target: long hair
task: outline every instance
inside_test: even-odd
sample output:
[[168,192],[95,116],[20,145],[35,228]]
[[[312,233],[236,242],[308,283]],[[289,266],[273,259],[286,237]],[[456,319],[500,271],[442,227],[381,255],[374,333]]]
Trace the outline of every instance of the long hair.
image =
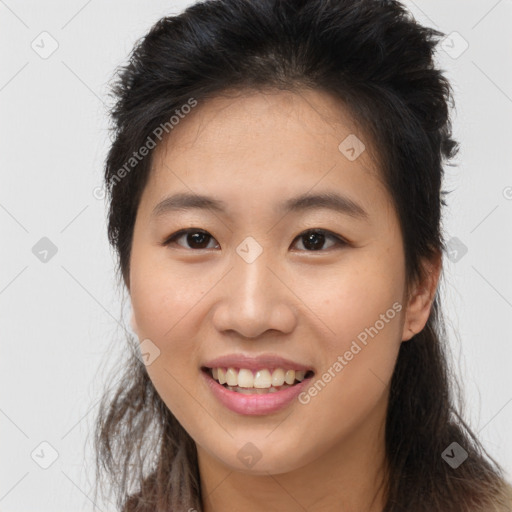
[[[441,228],[441,210],[445,203],[441,189],[444,165],[457,154],[458,145],[451,134],[450,109],[453,103],[451,85],[434,63],[436,46],[444,34],[418,24],[397,0],[209,0],[194,4],[178,15],[162,18],[137,43],[126,65],[118,70],[112,89],[116,102],[112,109],[113,139],[107,158],[104,177],[109,204],[108,237],[117,254],[119,277],[129,286],[130,251],[137,208],[151,168],[152,155],[131,162],[132,153],[160,136],[162,125],[172,135],[171,115],[193,101],[200,103],[229,90],[318,90],[336,96],[368,136],[378,157],[380,174],[396,210],[404,243],[407,285],[425,277],[424,262],[447,250]],[[401,346],[391,383],[385,435],[386,455],[389,467],[385,512],[458,511],[486,512],[505,509],[507,486],[501,468],[490,458],[464,420],[446,350],[447,340],[438,291],[425,328]],[[201,496],[195,443],[158,396],[143,364],[131,350],[118,384],[103,397],[96,423],[97,481],[106,480],[115,490],[118,508],[125,511],[201,510]],[[455,442],[469,457],[456,469],[441,456]],[[137,341],[129,337],[130,349]]]

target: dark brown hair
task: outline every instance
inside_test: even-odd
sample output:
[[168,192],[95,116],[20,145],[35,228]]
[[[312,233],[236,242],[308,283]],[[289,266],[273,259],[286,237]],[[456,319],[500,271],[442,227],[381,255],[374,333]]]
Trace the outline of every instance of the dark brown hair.
[[[137,44],[127,64],[120,69],[112,90],[117,101],[111,112],[114,136],[104,172],[109,204],[108,237],[118,256],[120,276],[129,287],[130,252],[137,207],[152,166],[151,153],[127,170],[126,162],[166,124],[171,116],[192,98],[200,104],[228,90],[250,91],[315,89],[334,95],[367,133],[379,158],[381,177],[394,203],[403,236],[408,286],[427,275],[423,263],[446,251],[441,228],[443,165],[457,153],[457,143],[452,139],[449,110],[453,100],[450,85],[434,63],[434,52],[442,33],[419,25],[397,0],[209,0],[192,5],[179,15],[160,19]],[[506,510],[505,495],[506,485],[499,467],[485,452],[462,418],[461,407],[445,349],[447,340],[437,292],[426,327],[401,347],[392,379],[386,425],[386,451],[389,468],[386,512],[476,511]],[[106,392],[99,411],[95,435],[98,483],[105,475],[115,490],[118,507],[126,511],[202,510],[195,443],[161,400],[138,357],[132,351],[113,393]],[[455,470],[440,455],[454,441],[467,451],[470,457]],[[137,341],[129,338],[132,349]]]

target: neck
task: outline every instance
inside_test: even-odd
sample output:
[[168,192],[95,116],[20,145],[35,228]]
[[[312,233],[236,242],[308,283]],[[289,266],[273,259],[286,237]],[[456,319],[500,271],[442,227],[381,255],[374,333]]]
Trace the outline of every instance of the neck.
[[250,512],[268,509],[271,503],[272,509],[284,512],[302,510],[310,512],[325,512],[335,510],[345,512],[382,512],[385,501],[385,408],[371,413],[381,420],[370,418],[356,429],[349,438],[345,438],[334,447],[326,447],[324,454],[319,449],[319,457],[309,464],[286,473],[261,475],[238,472],[225,465],[198,446],[198,459],[204,512],[223,512],[233,510],[243,510]]

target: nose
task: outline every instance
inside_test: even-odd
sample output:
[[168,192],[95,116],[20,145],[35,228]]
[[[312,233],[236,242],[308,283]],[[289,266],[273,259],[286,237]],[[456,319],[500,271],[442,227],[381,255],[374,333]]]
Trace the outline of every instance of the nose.
[[275,260],[270,261],[265,250],[253,261],[247,260],[238,254],[234,255],[232,268],[225,277],[226,282],[221,288],[221,293],[213,317],[213,324],[219,332],[235,331],[243,338],[255,338],[260,336],[269,329],[289,334],[295,327],[297,319],[297,311],[293,304],[297,302],[296,297],[287,284],[287,280],[282,269],[280,270]]

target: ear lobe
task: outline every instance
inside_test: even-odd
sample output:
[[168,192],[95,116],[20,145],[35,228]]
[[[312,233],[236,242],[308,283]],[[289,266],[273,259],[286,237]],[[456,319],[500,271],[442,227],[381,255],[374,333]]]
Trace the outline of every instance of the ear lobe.
[[424,264],[425,270],[425,276],[422,282],[416,283],[409,297],[405,315],[405,319],[403,327],[402,341],[407,341],[422,330],[427,322],[435,296],[442,266],[442,258],[440,252],[434,261],[429,261]]

